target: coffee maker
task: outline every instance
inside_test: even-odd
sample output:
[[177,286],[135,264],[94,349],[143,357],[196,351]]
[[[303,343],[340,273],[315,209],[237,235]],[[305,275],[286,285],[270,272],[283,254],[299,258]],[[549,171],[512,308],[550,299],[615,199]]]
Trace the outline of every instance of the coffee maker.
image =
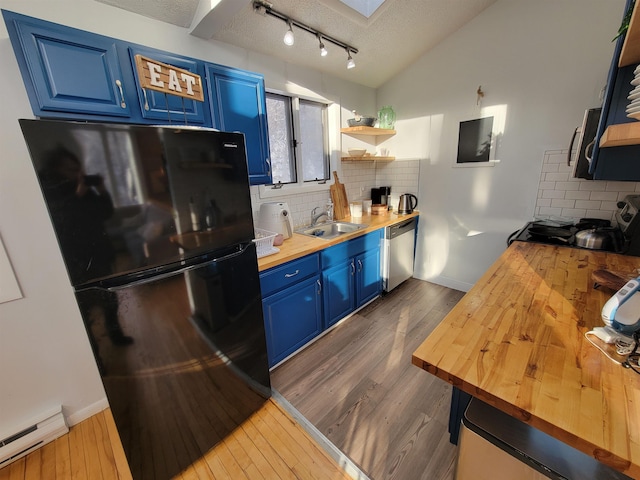
[[391,188],[390,186],[380,186],[382,187],[371,188],[371,199],[373,204],[382,205],[388,205],[389,203]]

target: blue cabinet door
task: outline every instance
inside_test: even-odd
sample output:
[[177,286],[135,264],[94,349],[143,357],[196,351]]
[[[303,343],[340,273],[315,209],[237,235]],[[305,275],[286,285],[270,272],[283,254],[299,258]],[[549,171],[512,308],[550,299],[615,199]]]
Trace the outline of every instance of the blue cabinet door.
[[42,21],[3,10],[4,18],[30,100],[34,114],[43,117],[74,118],[78,119],[104,117],[128,118],[131,114],[129,97],[124,85],[123,73],[120,67],[115,40],[60,25]]
[[189,71],[200,76],[203,83],[203,91],[206,73],[204,63],[197,60],[152,49],[137,47],[129,47],[128,51],[132,69],[134,73],[137,96],[142,117],[155,123],[167,123],[185,125],[212,126],[211,118],[206,96],[204,103],[174,95],[168,95],[158,91],[142,89],[136,69],[135,55],[139,54],[157,61]]
[[322,331],[320,275],[316,275],[308,279],[263,299],[263,305],[267,342],[269,362],[270,367],[276,364],[301,347],[316,336]]
[[360,307],[380,294],[381,290],[380,248],[376,248],[359,255],[355,258],[356,268],[356,308]]
[[[634,145],[599,148],[599,141],[608,126],[636,122],[637,120],[627,117],[628,95],[634,87],[630,82],[635,78],[634,72],[636,65],[619,68],[619,60],[624,41],[624,35],[617,38],[607,80],[607,85],[604,97],[601,116],[592,153],[592,159],[589,170],[595,180],[634,181],[640,181],[640,163],[636,160],[640,155],[640,145]],[[628,11],[632,4],[631,0],[627,0],[624,12]]]
[[214,117],[213,122],[213,127],[225,131],[236,131],[244,133],[245,137],[250,184],[254,185],[271,183],[271,175],[268,133],[266,114],[266,101],[263,77],[258,74],[207,63],[206,67],[209,92],[209,96]]
[[354,259],[350,258],[342,263],[325,270],[322,272],[324,294],[323,295],[325,328],[328,328],[347,315],[355,309],[355,278],[356,269]]

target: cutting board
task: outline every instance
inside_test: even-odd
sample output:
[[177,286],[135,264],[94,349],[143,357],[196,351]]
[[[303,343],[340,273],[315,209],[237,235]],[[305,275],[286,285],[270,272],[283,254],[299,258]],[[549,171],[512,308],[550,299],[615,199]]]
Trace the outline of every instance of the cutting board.
[[638,276],[634,273],[625,273],[600,269],[592,272],[591,277],[594,282],[594,288],[597,288],[601,286],[605,287],[613,291],[616,291],[620,289],[630,280]]
[[330,193],[334,208],[334,218],[337,220],[342,220],[350,215],[350,211],[346,191],[344,184],[340,183],[337,172],[333,170],[334,180],[334,184],[330,186]]

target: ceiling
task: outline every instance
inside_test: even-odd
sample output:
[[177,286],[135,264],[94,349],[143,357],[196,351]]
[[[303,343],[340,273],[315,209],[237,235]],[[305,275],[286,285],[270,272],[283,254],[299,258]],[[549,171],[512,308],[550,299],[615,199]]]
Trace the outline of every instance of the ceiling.
[[252,0],[95,0],[129,11],[185,28],[193,35],[226,43],[249,50],[276,57],[289,63],[310,68],[369,87],[377,88],[404,69],[495,2],[497,0],[386,0],[367,18],[338,0],[271,0],[272,8],[295,20],[357,49],[358,53],[353,55],[357,67],[346,69],[347,51],[325,40],[328,56],[320,57],[319,40],[313,35],[294,26],[295,44],[287,47],[282,40],[288,26],[283,20],[264,14],[264,9],[254,9]]

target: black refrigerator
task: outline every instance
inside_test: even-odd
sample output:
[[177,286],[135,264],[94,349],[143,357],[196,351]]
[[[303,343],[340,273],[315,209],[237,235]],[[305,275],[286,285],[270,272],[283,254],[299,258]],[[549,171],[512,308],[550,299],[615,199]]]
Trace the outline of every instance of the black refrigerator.
[[137,479],[165,479],[179,475],[264,404],[271,393],[253,225],[243,134],[188,127],[87,123],[36,119],[19,120],[43,194],[133,477]]

